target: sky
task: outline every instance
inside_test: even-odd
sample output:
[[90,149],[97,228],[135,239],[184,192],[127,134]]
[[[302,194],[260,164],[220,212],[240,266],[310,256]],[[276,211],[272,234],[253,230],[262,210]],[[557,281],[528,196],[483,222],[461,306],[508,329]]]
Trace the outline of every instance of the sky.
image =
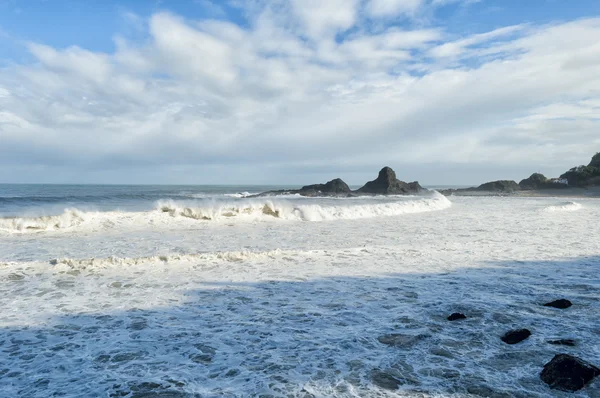
[[469,185],[497,179],[519,180],[539,171],[552,178],[576,165],[587,164],[600,147],[600,1],[592,0],[177,0],[0,0],[0,183],[299,184],[322,182],[338,177],[357,185],[375,177],[381,166],[392,166],[400,179],[431,185]]

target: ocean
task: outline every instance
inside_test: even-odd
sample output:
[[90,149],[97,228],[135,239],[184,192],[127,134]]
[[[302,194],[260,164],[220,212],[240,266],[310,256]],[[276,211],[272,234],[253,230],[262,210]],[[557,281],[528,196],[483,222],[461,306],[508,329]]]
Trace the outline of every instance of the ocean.
[[[414,197],[304,198],[296,195],[256,198],[250,195],[280,187],[258,186],[168,186],[0,185],[0,396],[5,397],[463,397],[600,397],[600,379],[574,394],[551,390],[538,378],[542,368],[556,353],[568,353],[600,366],[600,200],[589,198],[445,197],[434,191]],[[507,330],[531,329],[531,337],[517,345],[506,345],[499,339]],[[543,307],[543,303],[560,298],[570,299],[574,306],[566,310]],[[392,347],[380,342],[379,336],[402,334],[402,344]],[[575,339],[575,347],[548,345],[551,339]],[[451,323],[445,318],[455,311],[467,314],[467,319]]]

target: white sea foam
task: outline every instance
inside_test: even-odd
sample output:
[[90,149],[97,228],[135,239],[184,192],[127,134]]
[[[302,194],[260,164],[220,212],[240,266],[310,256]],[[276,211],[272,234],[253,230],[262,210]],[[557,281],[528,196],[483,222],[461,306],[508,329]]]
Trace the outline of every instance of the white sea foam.
[[123,212],[119,211],[99,212],[86,212],[71,208],[59,215],[33,218],[21,217],[0,219],[0,231],[11,233],[28,233],[44,231],[71,230],[86,228],[95,230],[129,226],[141,228],[147,225],[155,227],[161,225],[175,228],[180,220],[211,221],[270,221],[274,220],[303,221],[322,221],[348,219],[359,219],[427,212],[446,209],[451,206],[451,201],[435,192],[432,196],[420,198],[416,197],[393,201],[376,201],[369,203],[349,199],[345,201],[312,204],[279,199],[252,199],[230,202],[203,202],[197,207],[192,204],[170,200],[158,202],[155,210],[147,212]]
[[543,208],[545,212],[568,212],[577,211],[583,208],[583,206],[579,203],[570,201],[559,205],[554,205]]

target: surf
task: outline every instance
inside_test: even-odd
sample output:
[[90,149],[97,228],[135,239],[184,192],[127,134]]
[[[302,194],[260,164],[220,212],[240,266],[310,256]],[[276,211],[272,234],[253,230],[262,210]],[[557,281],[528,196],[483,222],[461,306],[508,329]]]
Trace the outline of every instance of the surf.
[[255,222],[259,221],[270,222],[274,221],[313,222],[360,219],[397,216],[443,210],[451,207],[451,202],[440,193],[434,193],[430,196],[422,197],[394,198],[389,200],[379,200],[375,198],[371,201],[349,199],[330,201],[295,201],[283,199],[240,199],[233,201],[192,201],[162,200],[157,202],[153,210],[142,212],[108,211],[103,212],[74,209],[65,209],[62,214],[37,217],[9,217],[0,219],[0,231],[7,233],[35,233],[57,231],[72,231],[80,229],[108,229],[118,226],[133,227],[158,226],[162,225],[174,228],[187,225],[191,222]]

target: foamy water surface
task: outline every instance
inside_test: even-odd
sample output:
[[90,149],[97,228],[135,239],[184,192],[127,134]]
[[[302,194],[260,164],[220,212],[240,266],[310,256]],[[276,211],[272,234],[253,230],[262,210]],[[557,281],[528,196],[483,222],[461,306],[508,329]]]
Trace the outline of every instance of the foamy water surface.
[[[0,220],[0,391],[2,396],[44,397],[55,396],[349,397],[600,397],[599,380],[574,395],[550,390],[539,379],[540,368],[557,353],[566,352],[600,365],[600,228],[600,201],[579,198],[572,204],[556,198],[444,197],[435,194],[422,197],[351,199],[248,199],[242,190],[218,200],[202,198],[153,198],[151,208],[117,209],[56,209],[48,214],[13,214]],[[526,327],[534,333],[527,341],[510,347],[498,338],[509,329]],[[411,336],[401,348],[382,345],[376,338],[390,332]],[[541,306],[544,302],[565,297],[575,304],[566,311]],[[549,346],[547,339],[575,338],[576,347]],[[447,322],[446,316],[457,311],[468,315],[464,322]],[[390,377],[399,383],[398,391],[384,388]]]

